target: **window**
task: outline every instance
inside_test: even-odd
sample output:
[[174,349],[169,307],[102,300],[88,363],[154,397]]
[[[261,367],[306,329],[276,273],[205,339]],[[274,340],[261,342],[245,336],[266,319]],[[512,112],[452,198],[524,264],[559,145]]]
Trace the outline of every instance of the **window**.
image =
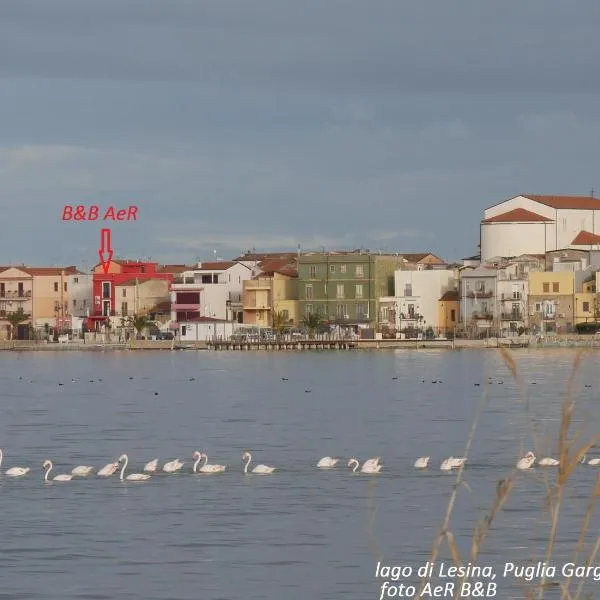
[[335,265],[333,264],[331,264],[329,268],[330,272],[330,273],[334,274],[335,272]]
[[344,284],[338,284],[336,288],[336,298],[344,298]]
[[587,302],[583,302],[583,312],[590,312],[589,307],[590,309],[589,304],[591,303]]
[[58,292],[59,290],[59,284],[58,282],[54,282],[54,292]]
[[22,282],[19,282],[18,285],[18,295],[19,297],[23,297],[24,295],[24,287]]
[[128,306],[127,302],[123,302],[121,305],[121,315],[123,316],[127,316]]
[[5,297],[6,294],[5,283],[0,283],[0,297]]
[[313,304],[306,304],[305,309],[305,313],[307,316],[313,314]]
[[186,336],[187,326],[183,325],[182,327],[181,325],[181,335],[182,337]]
[[103,282],[102,285],[102,294],[103,298],[108,299],[111,297],[111,286],[110,282]]
[[87,301],[85,298],[83,301],[83,307],[85,308],[87,305]]
[[127,293],[125,292],[127,292],[126,288],[123,288],[122,293],[122,297],[124,297],[124,299],[127,295]]
[[558,293],[559,291],[559,282],[553,282],[553,291],[554,293]]
[[336,309],[336,318],[340,320],[343,319],[347,318],[347,305],[343,304],[337,304]]
[[281,315],[282,319],[286,322],[289,321],[289,311],[286,309],[285,309],[281,311]]
[[404,287],[404,296],[407,297],[412,297],[413,293],[412,292],[412,283],[406,283]]
[[366,305],[363,303],[357,303],[356,306],[356,311],[357,319],[362,319],[366,318]]
[[309,265],[309,278],[314,279],[316,278],[317,274],[317,270],[316,265]]
[[78,284],[78,277],[74,277],[76,278],[73,278],[73,282],[74,284]]
[[340,273],[345,274],[347,269],[347,268],[346,264],[341,264],[340,267]]
[[549,287],[549,283],[548,282],[544,282],[543,285],[543,292],[545,293],[549,293],[550,289]]
[[305,296],[306,300],[312,300],[313,298],[313,288],[312,284],[306,284],[305,289]]
[[104,300],[103,305],[103,310],[102,312],[103,316],[110,316],[110,309],[111,305],[110,304],[110,300]]
[[324,284],[324,296],[327,297],[327,284]]
[[562,219],[563,232],[566,232],[567,226],[567,219],[565,218]]
[[64,282],[63,288],[65,293],[66,291],[67,293],[67,282]]
[[540,312],[541,310],[541,305],[540,303],[536,303],[535,306],[535,312]]
[[415,318],[415,305],[413,304],[408,304],[408,318]]
[[383,322],[387,322],[389,318],[389,307],[383,306],[380,309],[380,320]]
[[77,304],[77,300],[75,299],[73,299],[73,308],[76,308]]
[[213,276],[204,274],[204,275],[201,276],[201,283],[205,284],[209,284],[212,283],[212,277]]
[[364,277],[364,269],[363,265],[356,265],[355,270],[355,275],[357,278],[361,278]]
[[450,320],[451,322],[455,322],[456,320],[456,313],[455,309],[451,309],[450,314]]
[[356,284],[355,288],[355,296],[358,300],[359,299],[363,298],[363,285],[361,284]]

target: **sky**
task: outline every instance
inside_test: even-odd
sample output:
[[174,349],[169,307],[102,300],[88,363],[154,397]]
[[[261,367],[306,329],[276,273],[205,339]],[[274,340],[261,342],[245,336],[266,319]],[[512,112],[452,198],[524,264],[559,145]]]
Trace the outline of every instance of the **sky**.
[[[0,13],[0,264],[68,265],[90,268],[97,263],[101,227],[111,227],[114,256],[171,263],[233,257],[250,248],[259,251],[369,248],[386,252],[432,252],[449,261],[476,253],[484,208],[521,193],[600,195],[600,86],[599,1],[591,0],[480,1],[405,0],[218,0],[1,0]],[[130,223],[64,222],[64,205],[138,206],[138,220]]]

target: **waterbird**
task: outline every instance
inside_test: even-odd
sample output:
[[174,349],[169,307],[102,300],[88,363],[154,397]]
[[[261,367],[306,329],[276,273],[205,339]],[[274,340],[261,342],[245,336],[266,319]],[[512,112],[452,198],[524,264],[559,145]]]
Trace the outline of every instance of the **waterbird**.
[[422,469],[427,468],[430,460],[430,456],[425,456],[417,459],[414,464],[414,468],[418,468]]
[[78,466],[74,468],[73,468],[71,472],[72,475],[77,476],[84,476],[84,477],[92,473],[94,469],[90,466]]
[[317,464],[317,468],[327,469],[336,467],[340,459],[327,456],[320,459]]
[[97,475],[100,476],[104,477],[113,475],[116,471],[118,468],[119,464],[118,460],[113,462],[109,463],[102,468],[97,472]]
[[[195,451],[192,456],[195,461],[193,468],[193,473],[220,473],[226,471],[228,465],[212,464],[208,464],[208,457],[206,453],[200,453],[199,451]],[[204,457],[205,461],[203,467],[198,467],[199,464]]]
[[157,458],[148,462],[144,467],[144,472],[151,473],[155,473],[158,469],[158,458]]
[[138,481],[142,481],[150,479],[150,475],[147,474],[135,473],[130,474],[125,477],[124,475],[126,467],[128,466],[128,456],[124,453],[119,459],[119,465],[122,461],[123,463],[120,474],[120,480]]
[[[360,468],[360,472],[368,474],[375,474],[380,472],[383,467],[379,462],[379,457],[378,457],[367,460]],[[349,459],[347,466],[349,467],[353,466],[352,472],[357,472],[360,465],[359,461],[354,457]]]
[[[273,473],[276,469],[275,467],[269,466],[262,464],[258,464],[249,472],[257,474],[269,474]],[[244,465],[244,474],[247,474],[248,472],[249,465],[252,459],[251,452],[245,451],[242,457],[242,461],[246,461]]]
[[[11,477],[17,477],[26,475],[30,471],[30,467],[12,467],[5,472],[5,475]],[[0,467],[3,460],[3,452],[0,448]]]
[[175,459],[168,462],[163,466],[163,472],[170,473],[174,473],[180,470],[184,465],[184,461],[180,459]]
[[560,463],[560,461],[556,459],[548,457],[545,457],[538,461],[539,466],[558,466]]
[[534,453],[530,451],[516,463],[516,469],[525,470],[530,469],[534,464],[536,460]]
[[[42,467],[45,472],[44,481],[47,482],[49,481],[49,475],[52,470],[54,466],[51,460],[45,460],[42,465]],[[62,482],[71,481],[73,476],[69,474],[60,474],[53,477],[51,481],[55,481]]]

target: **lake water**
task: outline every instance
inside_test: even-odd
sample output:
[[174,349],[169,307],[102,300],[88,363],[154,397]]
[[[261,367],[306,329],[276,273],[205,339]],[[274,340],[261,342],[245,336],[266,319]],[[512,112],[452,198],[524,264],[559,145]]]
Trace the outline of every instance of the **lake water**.
[[[205,352],[58,352],[4,353],[0,355],[0,447],[5,451],[2,472],[12,466],[32,466],[32,473],[21,479],[0,478],[0,599],[135,599],[157,600],[278,599],[363,600],[380,597],[381,580],[374,578],[377,561],[416,568],[427,561],[456,477],[439,470],[440,461],[450,455],[461,456],[477,408],[485,391],[488,399],[478,427],[465,473],[469,488],[460,487],[451,528],[466,558],[475,521],[493,502],[496,483],[510,472],[523,449],[533,448],[531,424],[539,431],[542,455],[555,456],[562,397],[576,350],[518,351],[514,353],[523,381],[521,392],[497,351],[406,350],[394,352],[213,353]],[[529,561],[543,549],[548,526],[542,470],[519,474],[514,491],[485,543],[479,563],[497,566],[499,598],[523,598],[522,587],[501,574],[505,561]],[[42,460],[53,459],[56,473],[67,473],[76,465],[102,466],[123,453],[129,454],[130,468],[139,472],[148,460],[185,458],[184,474],[155,476],[149,482],[125,482],[97,477],[43,485]],[[598,469],[581,465],[574,475],[562,510],[557,551],[559,562],[571,556]],[[575,427],[597,434],[600,409],[597,381],[600,354],[588,353],[578,371],[575,390],[579,399]],[[211,462],[230,464],[230,472],[220,475],[190,475],[193,450],[207,451]],[[350,457],[381,456],[385,471],[376,476],[353,474],[344,466]],[[254,460],[280,469],[271,476],[242,476],[241,454],[251,449]],[[322,472],[314,465],[325,454],[345,458],[340,469]],[[429,454],[433,461],[427,472],[412,469],[414,459]],[[527,418],[522,392],[528,396],[533,418]],[[598,513],[591,522],[597,535]],[[552,590],[543,597],[559,598]],[[586,590],[599,585],[589,580]]]

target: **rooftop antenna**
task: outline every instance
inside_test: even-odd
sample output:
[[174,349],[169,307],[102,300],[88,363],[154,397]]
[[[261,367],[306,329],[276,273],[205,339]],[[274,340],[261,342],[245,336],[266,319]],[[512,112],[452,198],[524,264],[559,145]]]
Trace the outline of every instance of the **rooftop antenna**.
[[593,199],[594,197],[595,191],[593,187],[590,192],[590,195]]
[[213,253],[215,261],[217,260],[217,250],[215,249],[214,248]]

